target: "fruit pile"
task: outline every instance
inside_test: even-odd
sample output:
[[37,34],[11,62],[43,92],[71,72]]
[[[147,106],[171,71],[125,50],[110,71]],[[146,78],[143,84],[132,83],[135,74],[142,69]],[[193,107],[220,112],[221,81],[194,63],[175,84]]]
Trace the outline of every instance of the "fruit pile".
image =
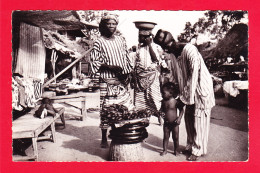
[[135,119],[146,118],[151,116],[151,111],[147,110],[134,111],[130,112],[129,112],[127,107],[123,105],[114,104],[109,107],[104,107],[101,112],[101,121],[102,121],[109,124],[118,122],[126,120],[131,120]]

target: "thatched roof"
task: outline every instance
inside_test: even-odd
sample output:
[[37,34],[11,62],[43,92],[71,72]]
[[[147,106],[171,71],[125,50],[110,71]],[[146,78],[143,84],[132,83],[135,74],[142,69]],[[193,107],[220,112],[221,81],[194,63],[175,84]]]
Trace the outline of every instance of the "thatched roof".
[[43,28],[47,30],[79,30],[88,28],[90,29],[99,27],[96,25],[98,24],[92,24],[85,21],[81,21],[79,17],[76,12],[77,11],[66,10],[68,11],[56,11],[58,10],[53,11],[47,10],[49,11],[14,11],[13,14],[13,20],[16,22],[22,22]]
[[245,57],[246,60],[248,56],[248,26],[245,24],[236,24],[231,28],[223,39],[219,41],[217,45],[212,48],[208,50],[206,49],[202,50],[203,57],[206,59],[209,58],[224,58],[229,56],[234,57],[238,57],[241,55]]
[[[86,36],[84,32],[83,33],[84,29],[94,29],[98,28],[98,24],[92,24],[88,23],[81,17],[77,11],[56,11],[58,10],[53,11],[47,10],[49,11],[36,11],[14,11],[12,15],[13,27],[13,49],[18,48],[19,46],[19,37],[20,23],[24,23],[42,28],[43,34],[43,40],[46,47],[50,49],[55,49],[63,53],[68,53],[71,57],[75,57],[76,55],[85,51],[91,46],[92,42],[91,40],[82,39],[80,40],[70,39],[68,35],[71,34],[74,36],[82,37]],[[68,34],[63,35],[63,32]]]

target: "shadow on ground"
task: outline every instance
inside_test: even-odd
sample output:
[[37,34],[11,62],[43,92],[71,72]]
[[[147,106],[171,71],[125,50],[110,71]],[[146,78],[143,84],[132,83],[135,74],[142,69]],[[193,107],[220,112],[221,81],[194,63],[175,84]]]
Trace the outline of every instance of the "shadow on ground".
[[211,115],[211,123],[213,123],[217,125],[228,127],[233,129],[241,131],[248,132],[248,112],[244,110],[242,110],[238,108],[230,107],[227,100],[224,98],[216,98],[216,105],[217,106],[213,107]]
[[[159,155],[163,150],[163,142],[162,138],[160,138],[152,134],[149,134],[148,138],[145,139],[143,143],[143,147],[151,151],[158,152]],[[174,147],[173,142],[171,137],[170,136],[168,147],[167,149],[169,153],[173,153],[174,151]],[[180,145],[179,147],[179,151],[181,151],[185,149],[185,146]]]
[[[97,126],[91,126],[77,127],[70,124],[67,124],[65,129],[61,130],[59,130],[59,133],[71,136],[78,139],[73,139],[68,141],[64,141],[62,145],[62,147],[66,148],[71,149],[77,150],[84,153],[97,156],[105,160],[107,160],[108,156],[107,155],[107,149],[104,149],[100,148],[100,139],[101,137],[100,128]],[[97,136],[97,134],[100,134],[100,135]]]

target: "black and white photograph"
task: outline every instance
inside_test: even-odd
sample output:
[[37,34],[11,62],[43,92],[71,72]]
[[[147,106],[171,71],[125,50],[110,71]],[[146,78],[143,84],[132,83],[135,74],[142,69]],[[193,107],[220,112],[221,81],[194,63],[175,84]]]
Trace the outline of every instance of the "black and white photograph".
[[248,78],[248,11],[240,10],[171,11],[137,10],[14,10],[12,14],[12,147],[12,161],[17,162],[162,162],[248,162],[249,157]]

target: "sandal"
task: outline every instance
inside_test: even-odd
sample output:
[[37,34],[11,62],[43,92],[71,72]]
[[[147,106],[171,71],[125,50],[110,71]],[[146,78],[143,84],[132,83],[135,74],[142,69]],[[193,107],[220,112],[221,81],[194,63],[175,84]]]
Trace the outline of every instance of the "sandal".
[[192,155],[189,156],[187,160],[190,161],[197,161],[198,157],[199,156],[196,156],[192,154]]

